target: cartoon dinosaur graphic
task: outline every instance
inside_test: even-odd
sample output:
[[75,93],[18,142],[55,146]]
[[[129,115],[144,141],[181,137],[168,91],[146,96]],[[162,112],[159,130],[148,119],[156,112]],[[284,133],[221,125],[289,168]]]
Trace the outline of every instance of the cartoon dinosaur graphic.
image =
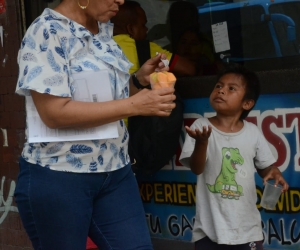
[[243,195],[243,187],[237,184],[235,178],[235,174],[237,171],[236,164],[242,165],[244,163],[244,159],[240,154],[238,148],[222,148],[222,157],[223,155],[221,171],[216,180],[214,185],[206,184],[210,192],[215,193],[221,193],[221,197],[224,198],[234,199],[238,200],[241,195]]

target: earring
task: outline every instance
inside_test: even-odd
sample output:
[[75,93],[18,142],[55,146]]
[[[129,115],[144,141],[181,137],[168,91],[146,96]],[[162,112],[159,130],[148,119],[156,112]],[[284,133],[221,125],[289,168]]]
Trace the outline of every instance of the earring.
[[80,1],[79,3],[80,0],[78,0],[78,5],[82,10],[83,8],[83,10],[87,8],[89,4],[89,0],[87,0],[88,2],[86,6],[84,6],[80,5]]

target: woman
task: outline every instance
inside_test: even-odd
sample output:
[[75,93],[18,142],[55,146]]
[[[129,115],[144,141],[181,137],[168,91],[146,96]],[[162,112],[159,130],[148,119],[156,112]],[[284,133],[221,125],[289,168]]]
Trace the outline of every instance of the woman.
[[[101,250],[108,249],[152,249],[151,242],[136,181],[132,172],[127,151],[128,143],[128,134],[122,118],[137,115],[149,115],[168,116],[175,106],[173,88],[169,88],[153,91],[145,89],[139,91],[135,85],[140,87],[137,82],[144,86],[149,83],[149,75],[157,68],[166,69],[160,61],[164,56],[160,55],[147,61],[136,73],[133,81],[128,72],[131,65],[112,38],[113,25],[109,21],[117,12],[124,0],[83,0],[77,2],[73,0],[64,0],[53,10],[47,9],[34,21],[25,34],[18,57],[20,72],[16,93],[26,96],[27,114],[27,139],[33,129],[28,122],[31,118],[28,106],[31,97],[42,121],[51,129],[63,129],[67,131],[82,129],[93,129],[101,125],[116,122],[119,136],[115,138],[51,142],[25,143],[20,162],[20,170],[15,195],[22,222],[32,242],[34,249],[77,250],[85,249],[87,235],[93,240]],[[113,97],[113,101],[97,102],[85,102],[73,100],[77,90],[74,84],[75,73],[90,72],[88,73],[106,72]],[[98,88],[103,88],[104,81],[101,77]]]

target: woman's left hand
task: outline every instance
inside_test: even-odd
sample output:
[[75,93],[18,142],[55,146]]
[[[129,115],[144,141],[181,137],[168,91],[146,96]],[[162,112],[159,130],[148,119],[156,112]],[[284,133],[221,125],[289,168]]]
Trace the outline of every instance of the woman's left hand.
[[136,73],[136,76],[140,83],[145,86],[149,84],[150,80],[150,74],[154,72],[155,71],[168,71],[169,69],[169,67],[164,64],[161,60],[162,59],[166,59],[166,55],[164,54],[160,54],[159,52],[159,54],[152,58],[146,61]]

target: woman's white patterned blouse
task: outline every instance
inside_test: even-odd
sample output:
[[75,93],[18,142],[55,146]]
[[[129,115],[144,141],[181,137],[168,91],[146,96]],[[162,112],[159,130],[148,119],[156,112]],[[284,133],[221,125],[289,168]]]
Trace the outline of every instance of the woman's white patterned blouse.
[[[99,23],[99,33],[95,35],[89,32],[86,28],[58,13],[50,9],[45,9],[41,16],[36,19],[28,29],[22,42],[18,57],[19,69],[19,77],[16,92],[21,95],[30,96],[30,90],[62,97],[71,97],[76,90],[72,84],[72,74],[84,71],[91,71],[108,70],[111,86],[114,99],[120,99],[127,98],[129,94],[129,69],[132,65],[112,38],[113,23]],[[123,167],[129,163],[129,157],[127,152],[128,144],[128,133],[124,123],[122,119],[118,123],[119,137],[114,139],[85,141],[78,141],[31,143],[25,143],[22,155],[28,162],[55,170],[74,172],[103,172],[112,171]],[[101,89],[101,80],[98,85]]]

